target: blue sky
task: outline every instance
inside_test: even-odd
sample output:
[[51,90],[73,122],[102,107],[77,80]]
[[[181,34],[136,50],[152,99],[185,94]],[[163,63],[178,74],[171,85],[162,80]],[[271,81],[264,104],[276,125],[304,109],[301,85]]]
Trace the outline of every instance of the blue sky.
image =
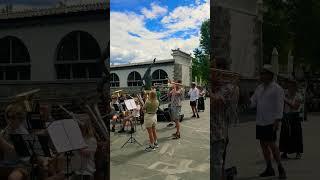
[[192,53],[195,48],[199,46],[199,31],[202,22],[210,17],[210,6],[208,0],[137,0],[110,0],[111,16],[110,24],[111,26],[111,62],[115,64],[150,60],[154,58],[161,59],[166,59],[171,58],[171,49],[179,48],[188,53]]

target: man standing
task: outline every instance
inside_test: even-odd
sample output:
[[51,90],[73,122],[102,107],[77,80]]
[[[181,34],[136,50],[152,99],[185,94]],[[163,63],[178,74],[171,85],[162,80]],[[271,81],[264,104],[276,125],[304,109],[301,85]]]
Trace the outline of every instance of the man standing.
[[271,152],[278,165],[279,177],[281,179],[286,179],[286,173],[281,163],[279,148],[276,144],[277,135],[277,131],[279,127],[279,122],[282,118],[283,114],[284,100],[284,91],[277,83],[273,81],[274,75],[271,65],[264,65],[263,69],[260,75],[260,79],[262,84],[258,86],[251,98],[251,107],[256,107],[257,111],[256,122],[256,137],[260,142],[264,157],[267,167],[265,171],[259,175],[262,177],[267,177],[274,176],[275,172],[272,166],[271,156]]
[[197,102],[199,98],[199,92],[198,88],[197,88],[195,83],[194,82],[191,84],[191,88],[188,93],[188,94],[190,97],[190,105],[192,109],[193,115],[192,117],[196,117],[199,118],[199,116],[197,108]]

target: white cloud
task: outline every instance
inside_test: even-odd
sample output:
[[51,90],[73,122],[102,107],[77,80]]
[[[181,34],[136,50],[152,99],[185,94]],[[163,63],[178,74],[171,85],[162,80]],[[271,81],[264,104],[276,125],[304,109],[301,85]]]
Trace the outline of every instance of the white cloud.
[[156,4],[157,3],[152,3],[151,6],[151,10],[146,9],[148,8],[143,8],[141,11],[141,12],[145,17],[149,19],[153,19],[157,18],[166,14],[168,10],[167,7],[162,7]]
[[[184,29],[193,30],[194,29],[199,30],[202,22],[210,17],[209,11],[199,13],[207,6],[201,3],[201,5],[192,7],[179,7],[172,11],[169,15],[165,17],[169,22],[164,25],[169,28],[161,32],[155,32],[146,28],[146,22],[150,19],[144,14],[140,15],[132,12],[111,12],[110,19],[111,61],[113,63],[120,63],[135,62],[151,60],[154,58],[161,59],[167,59],[172,58],[170,50],[178,48],[188,53],[192,53],[195,48],[199,46],[199,33],[189,36],[189,38],[185,39],[181,37],[169,38],[171,34],[178,31],[182,31],[185,35]],[[188,10],[187,14],[195,16],[191,18],[185,18],[181,17],[184,13],[186,8]],[[130,33],[139,35],[139,37],[130,35]],[[176,29],[172,28],[175,26],[179,28]]]
[[206,2],[201,4],[197,6],[182,6],[177,8],[167,16],[164,17],[161,21],[167,28],[172,30],[173,31],[179,31],[184,30],[193,29],[196,27],[200,26],[203,21],[209,18],[210,14],[210,3],[211,2],[207,1]]

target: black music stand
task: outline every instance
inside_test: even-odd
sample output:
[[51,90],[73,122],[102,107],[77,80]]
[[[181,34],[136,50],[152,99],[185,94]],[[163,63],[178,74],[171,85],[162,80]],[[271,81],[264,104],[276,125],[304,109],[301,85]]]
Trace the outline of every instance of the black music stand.
[[70,173],[69,170],[70,162],[73,155],[73,151],[79,150],[87,147],[87,146],[82,136],[81,130],[80,129],[77,123],[72,119],[64,119],[66,120],[61,120],[52,122],[48,128],[48,132],[54,146],[56,152],[65,154],[67,167],[67,171],[65,175],[67,179],[71,179],[70,178],[73,174],[73,172]]
[[37,178],[37,171],[38,171],[37,167],[35,167],[36,162],[36,158],[37,156],[48,157],[52,157],[52,155],[48,143],[49,145],[49,138],[44,136],[37,135],[31,134],[10,134],[11,141],[12,141],[14,146],[17,153],[20,157],[30,157],[31,169],[31,178],[32,180],[36,180]]
[[[129,143],[133,144],[131,143],[136,143],[141,146],[143,145],[137,141],[133,136],[133,133],[135,132],[131,131],[130,132],[130,138],[122,145],[121,149],[127,144]],[[132,124],[131,125],[132,128],[135,128],[135,126],[132,126]],[[132,121],[131,121],[131,123],[134,123]],[[133,130],[136,131],[136,129]]]

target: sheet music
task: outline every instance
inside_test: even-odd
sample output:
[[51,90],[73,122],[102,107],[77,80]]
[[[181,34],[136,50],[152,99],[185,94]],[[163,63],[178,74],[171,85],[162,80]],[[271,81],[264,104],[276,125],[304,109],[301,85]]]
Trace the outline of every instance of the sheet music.
[[127,99],[129,100],[125,100],[125,104],[128,110],[132,110],[137,108],[137,106],[134,100],[135,99]]
[[85,143],[79,127],[77,123],[72,119],[67,119],[65,120],[61,120],[53,122],[48,128],[48,131],[52,141],[55,147],[57,152],[65,152],[73,150],[76,150],[88,147]]

